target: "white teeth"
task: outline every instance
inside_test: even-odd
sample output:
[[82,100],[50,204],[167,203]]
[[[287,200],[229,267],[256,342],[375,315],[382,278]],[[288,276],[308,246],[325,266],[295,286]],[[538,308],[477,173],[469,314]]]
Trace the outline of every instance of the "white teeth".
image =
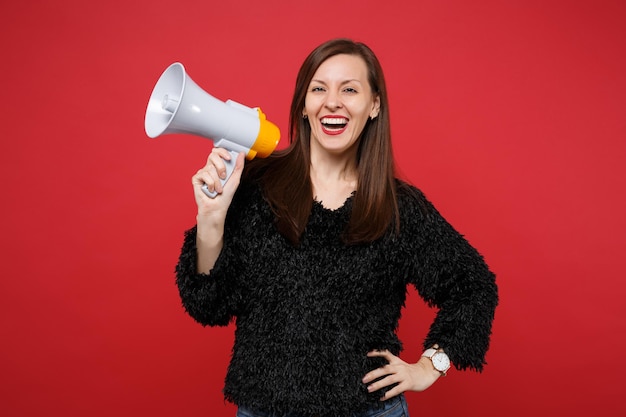
[[326,124],[339,125],[343,125],[347,123],[347,119],[341,118],[322,118],[321,121],[321,123]]

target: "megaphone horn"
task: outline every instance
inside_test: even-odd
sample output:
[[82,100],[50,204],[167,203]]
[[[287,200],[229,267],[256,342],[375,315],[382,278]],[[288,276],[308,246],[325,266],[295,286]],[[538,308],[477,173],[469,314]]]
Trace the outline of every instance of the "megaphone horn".
[[[152,139],[161,135],[178,133],[194,135],[213,140],[214,146],[226,148],[232,156],[230,161],[224,160],[227,170],[226,178],[222,181],[223,185],[232,173],[239,152],[245,153],[247,159],[269,156],[275,149],[280,139],[280,132],[277,126],[267,120],[260,108],[251,108],[231,100],[224,102],[214,97],[202,89],[189,77],[181,63],[176,62],[170,65],[161,75],[154,88],[148,102],[145,118],[145,132]],[[212,199],[217,193],[209,191],[206,185],[201,189]]]

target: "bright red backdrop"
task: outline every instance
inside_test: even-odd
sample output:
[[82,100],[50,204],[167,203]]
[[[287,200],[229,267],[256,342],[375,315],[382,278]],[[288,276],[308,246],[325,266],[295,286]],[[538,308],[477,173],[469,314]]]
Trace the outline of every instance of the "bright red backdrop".
[[[172,276],[184,230],[193,224],[195,213],[189,177],[203,164],[212,143],[198,138],[176,136],[148,139],[143,130],[144,111],[150,91],[163,69],[173,61],[183,61],[192,77],[215,96],[261,107],[286,135],[289,102],[298,67],[311,48],[332,37],[347,36],[368,43],[380,57],[389,83],[395,150],[401,174],[423,189],[440,210],[484,255],[497,275],[501,296],[487,368],[483,374],[453,372],[424,393],[409,393],[410,409],[416,415],[513,416],[624,415],[626,408],[621,397],[625,323],[624,293],[626,117],[626,4],[622,1],[463,1],[320,1],[313,3],[266,1],[108,1],[48,0],[3,3],[1,36],[2,76],[0,179],[2,183],[0,314],[0,413],[4,416],[233,416],[235,407],[223,403],[220,391],[232,344],[232,328],[204,329],[183,313]],[[406,360],[416,360],[432,314],[412,292],[401,326]]]

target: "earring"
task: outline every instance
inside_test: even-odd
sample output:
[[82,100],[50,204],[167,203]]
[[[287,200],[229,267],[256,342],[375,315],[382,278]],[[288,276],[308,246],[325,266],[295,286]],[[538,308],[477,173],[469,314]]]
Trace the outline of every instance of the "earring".
[[305,113],[304,115],[303,113],[302,118],[306,120],[307,118],[308,120],[308,117]]

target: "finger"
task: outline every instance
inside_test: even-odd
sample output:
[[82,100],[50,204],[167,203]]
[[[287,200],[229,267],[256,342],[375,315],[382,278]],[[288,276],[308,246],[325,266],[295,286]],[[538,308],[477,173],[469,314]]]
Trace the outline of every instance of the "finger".
[[388,375],[395,373],[395,369],[389,365],[384,365],[386,366],[383,366],[373,370],[366,374],[364,378],[362,379],[363,383],[367,383],[369,382]]
[[[222,189],[222,194],[229,197],[233,196],[239,186],[245,163],[245,153],[238,153],[234,162],[234,168],[231,164],[231,170],[230,175],[228,179],[225,183],[221,183]],[[233,156],[232,154],[231,159],[232,161]]]
[[207,166],[211,165],[214,166],[219,177],[219,178],[224,179],[227,174],[227,169],[224,160],[229,161],[232,159],[231,155],[226,149],[220,148],[214,148],[208,158]]
[[369,357],[383,357],[389,361],[396,357],[387,350],[374,350],[367,353],[368,358]]
[[401,379],[394,374],[392,374],[371,384],[367,387],[368,392],[374,392],[394,384],[401,382]]
[[225,148],[219,147],[214,147],[211,153],[216,154],[217,154],[223,159],[229,160],[231,159],[231,155],[229,150]]
[[212,163],[207,163],[207,165],[197,171],[192,180],[197,182],[199,183],[203,181],[201,180],[208,179],[209,177],[213,177],[218,178],[217,169]]
[[232,178],[238,183],[244,168],[245,162],[245,154],[241,152],[237,154],[237,158],[230,178]]
[[202,186],[206,185],[210,192],[215,192],[213,191],[220,193],[222,190],[222,185],[218,174],[216,169],[213,165],[209,165],[209,166],[200,170],[192,179],[192,183],[196,191],[200,190]]
[[396,396],[397,396],[406,391],[406,390],[403,386],[403,384],[400,384],[387,391],[381,396],[380,400],[383,401],[387,400]]

